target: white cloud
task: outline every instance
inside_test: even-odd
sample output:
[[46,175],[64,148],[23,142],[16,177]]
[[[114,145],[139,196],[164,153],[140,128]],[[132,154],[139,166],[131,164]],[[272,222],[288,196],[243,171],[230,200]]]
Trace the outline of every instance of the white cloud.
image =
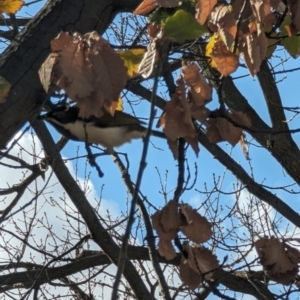
[[[48,183],[42,194],[39,197],[23,210],[14,215],[12,219],[15,222],[2,222],[6,230],[9,230],[23,238],[22,232],[26,232],[26,227],[33,215],[35,219],[32,223],[36,224],[29,240],[33,245],[43,247],[48,247],[50,246],[41,244],[46,238],[48,243],[54,245],[54,240],[49,236],[50,232],[46,227],[48,226],[58,237],[64,240],[71,229],[67,226],[72,226],[78,229],[78,223],[73,219],[69,217],[68,220],[69,224],[61,220],[66,220],[65,212],[78,219],[77,211],[73,204],[58,181],[50,167],[45,174],[45,182],[40,176],[36,181],[32,182],[12,211],[12,214],[31,201],[42,188]],[[36,136],[26,133],[20,139],[10,152],[10,154],[19,157],[30,164],[38,163],[44,156],[41,146]],[[0,166],[1,181],[0,186],[3,189],[20,183],[32,173],[29,171],[25,172],[26,169],[17,169]],[[108,210],[113,219],[119,215],[120,210],[117,202],[111,200],[101,199],[101,209],[99,209],[99,213],[104,216]],[[88,192],[87,198],[94,207],[99,199],[92,181],[81,178],[77,178],[80,186],[84,186]],[[16,195],[16,193],[7,197],[0,196],[0,210],[4,210]],[[67,160],[66,165],[72,176],[76,176],[72,163]],[[19,164],[7,159],[2,159],[2,163],[18,166]],[[10,242],[12,246],[19,247],[20,241],[13,238]],[[26,256],[28,260],[31,250],[27,247]],[[44,259],[42,257],[35,262],[40,262]],[[9,234],[6,234],[6,239],[10,238]],[[23,222],[27,220],[27,225]],[[65,210],[60,209],[59,206]]]

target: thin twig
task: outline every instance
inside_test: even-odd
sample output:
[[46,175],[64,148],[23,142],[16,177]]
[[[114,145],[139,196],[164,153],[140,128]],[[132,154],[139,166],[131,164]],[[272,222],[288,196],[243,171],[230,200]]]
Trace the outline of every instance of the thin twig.
[[[149,256],[152,262],[154,270],[156,274],[161,290],[164,295],[164,299],[171,299],[170,296],[168,286],[163,273],[159,264],[159,261],[155,245],[155,238],[152,229],[151,221],[150,220],[149,215],[142,199],[139,196],[137,203],[139,207],[142,216],[144,220],[145,226],[147,233],[147,239],[149,251]],[[130,194],[133,195],[134,191],[134,187],[131,180],[127,170],[117,154],[113,153],[113,160],[118,166],[122,174],[122,177]]]
[[155,114],[155,108],[156,94],[158,86],[158,77],[160,69],[160,60],[154,64],[154,81],[152,94],[151,99],[151,106],[150,111],[149,122],[146,135],[144,139],[144,144],[136,183],[130,210],[129,217],[126,229],[123,237],[123,241],[119,257],[118,265],[118,269],[115,278],[111,300],[118,300],[118,289],[124,269],[125,263],[127,259],[128,240],[130,236],[131,228],[134,222],[134,215],[136,204],[138,200],[138,195],[143,173],[146,166],[146,160],[151,132],[152,127]]

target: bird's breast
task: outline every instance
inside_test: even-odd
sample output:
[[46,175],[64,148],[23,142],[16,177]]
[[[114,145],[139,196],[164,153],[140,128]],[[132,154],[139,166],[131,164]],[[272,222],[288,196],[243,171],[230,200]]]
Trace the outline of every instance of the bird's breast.
[[86,141],[89,143],[94,143],[99,144],[108,148],[117,147],[123,144],[131,141],[132,139],[144,137],[145,135],[145,131],[132,130],[128,130],[127,126],[112,127],[108,127],[102,128],[103,127],[98,127],[93,123],[84,123],[79,121],[73,122],[75,123],[64,124],[65,129],[69,130],[72,134],[72,135],[76,136],[79,140]]

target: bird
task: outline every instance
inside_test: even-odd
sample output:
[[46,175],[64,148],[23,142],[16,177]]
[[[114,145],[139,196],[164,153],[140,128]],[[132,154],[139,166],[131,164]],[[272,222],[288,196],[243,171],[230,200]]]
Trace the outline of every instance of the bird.
[[[129,142],[133,139],[144,138],[147,132],[147,128],[142,125],[145,124],[137,118],[121,111],[115,111],[113,116],[103,109],[103,115],[99,118],[94,116],[84,119],[79,116],[79,107],[75,106],[60,105],[45,114],[38,117],[38,119],[48,121],[59,133],[72,140],[98,144],[106,148],[106,152],[110,154],[114,153],[114,147],[118,147]],[[163,138],[163,133],[154,131],[152,134]]]

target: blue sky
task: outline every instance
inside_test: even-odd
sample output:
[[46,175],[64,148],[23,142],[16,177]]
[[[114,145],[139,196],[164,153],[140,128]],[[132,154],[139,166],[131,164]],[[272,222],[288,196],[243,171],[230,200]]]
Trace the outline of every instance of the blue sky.
[[[158,208],[164,205],[165,201],[161,188],[161,182],[165,186],[167,194],[166,199],[171,201],[177,181],[177,163],[173,157],[165,141],[152,136],[147,159],[147,166],[144,173],[141,187],[141,191],[148,201]],[[198,158],[190,148],[186,151],[191,177],[190,184],[196,176],[196,182],[193,188],[182,195],[181,200],[190,204],[195,208],[201,207],[208,196],[195,190],[205,191],[205,187],[209,190],[214,187],[214,179],[221,175],[222,181],[219,187],[223,192],[233,192],[233,183],[237,183],[235,178],[209,153],[200,145],[200,152]],[[121,211],[127,211],[131,198],[123,184],[121,174],[109,155],[98,157],[97,162],[106,176],[100,179],[94,169],[87,165],[85,159],[79,159],[78,164],[78,176],[82,178],[91,171],[90,179],[95,192],[91,198],[97,198],[100,194],[104,200],[103,211],[110,210],[117,214]],[[228,143],[225,142],[218,144],[249,172],[253,171],[254,177],[256,181],[272,187],[288,185],[293,182],[276,160],[272,158],[267,150],[254,146],[250,146],[250,163],[245,158],[239,145],[233,148]],[[257,79],[250,76],[234,80],[242,93],[265,121],[270,124],[266,106]],[[284,106],[298,106],[300,90],[298,71],[278,75],[278,86]],[[139,166],[143,143],[140,139],[119,148],[120,152],[126,153],[130,162],[129,171],[132,181],[135,182]],[[76,157],[78,148],[78,155],[86,155],[84,143],[70,141],[61,153],[66,159]],[[235,202],[235,195],[223,195],[217,192],[210,196],[217,199],[215,203],[225,208],[220,217],[225,216],[229,209]],[[299,195],[293,195],[280,190],[272,191],[297,211],[299,205],[295,205],[299,200]],[[290,59],[277,67],[275,71],[282,71],[300,67],[300,60]],[[43,3],[41,2],[22,9],[18,15],[24,17],[35,14],[39,10]],[[149,103],[143,100],[136,108],[136,115],[140,117],[147,117],[149,113]],[[288,56],[283,50],[278,49],[276,53],[277,58],[273,58],[274,64],[278,64]],[[232,77],[236,77],[249,74],[246,68],[240,68]],[[213,100],[208,106],[215,109],[218,105],[218,100],[215,93]],[[291,123],[291,128],[300,127],[297,115]],[[61,136],[49,125],[51,132],[56,140]],[[220,260],[228,253],[218,249],[217,253]],[[131,107],[124,100],[124,111],[131,113]],[[248,205],[246,191],[241,197],[240,201]],[[300,141],[300,134],[294,134],[294,139],[298,145]],[[76,169],[75,161],[71,161],[69,167]],[[224,222],[225,230],[231,226],[230,222]],[[281,225],[283,231],[287,227],[284,219]],[[292,117],[293,113],[287,113],[287,119]],[[248,135],[248,139],[256,145],[256,141],[250,140]],[[204,206],[199,212],[205,212]],[[157,116],[162,113],[158,109]],[[298,185],[293,188],[298,191]],[[234,255],[228,259],[235,259]],[[246,297],[244,299],[250,300],[252,298]],[[208,299],[217,299],[212,296]],[[234,243],[231,239],[228,243]],[[59,193],[64,193],[60,189]],[[131,101],[135,99],[130,97]]]

